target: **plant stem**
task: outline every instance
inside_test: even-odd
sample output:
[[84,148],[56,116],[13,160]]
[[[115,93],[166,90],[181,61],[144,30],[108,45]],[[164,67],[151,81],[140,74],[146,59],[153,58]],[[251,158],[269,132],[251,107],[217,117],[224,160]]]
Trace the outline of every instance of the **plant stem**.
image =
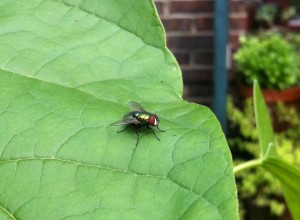
[[235,166],[233,170],[234,171],[234,175],[235,174],[240,171],[251,168],[257,166],[261,165],[262,161],[261,159],[255,159],[248,161],[239,165]]

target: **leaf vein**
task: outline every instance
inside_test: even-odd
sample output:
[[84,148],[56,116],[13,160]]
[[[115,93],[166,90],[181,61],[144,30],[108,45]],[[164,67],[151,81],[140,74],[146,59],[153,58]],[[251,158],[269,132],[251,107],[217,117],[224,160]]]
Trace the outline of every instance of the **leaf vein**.
[[17,220],[15,216],[10,212],[9,213],[8,209],[6,209],[1,203],[0,205],[0,209],[3,210],[4,213],[8,215],[6,216],[10,216],[8,217],[14,220]]
[[28,158],[8,159],[4,160],[0,160],[0,165],[6,163],[17,163],[23,161],[40,160],[45,161],[49,160],[50,161],[58,161],[64,163],[70,163],[79,166],[93,167],[99,169],[103,169],[108,170],[114,172],[119,172],[142,176],[148,177],[152,177],[162,179],[167,179],[174,183],[182,188],[183,188],[194,193],[195,195],[200,196],[202,196],[197,192],[192,189],[191,189],[179,183],[167,176],[162,176],[150,174],[146,174],[128,171],[123,170],[115,168],[107,167],[99,165],[91,164],[84,163],[71,160],[64,159],[60,158],[50,157],[28,157]]

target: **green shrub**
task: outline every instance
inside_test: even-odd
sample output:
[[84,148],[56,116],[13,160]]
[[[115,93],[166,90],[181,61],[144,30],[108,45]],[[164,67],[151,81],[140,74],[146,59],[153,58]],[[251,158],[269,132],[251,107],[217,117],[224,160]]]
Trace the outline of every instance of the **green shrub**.
[[257,11],[255,17],[258,22],[265,23],[269,24],[269,25],[273,23],[276,17],[278,10],[276,6],[272,4],[264,4],[260,6]]
[[292,86],[296,84],[299,77],[298,55],[292,45],[279,35],[274,33],[272,36],[263,36],[241,37],[240,40],[241,47],[234,55],[234,59],[238,73],[239,73],[243,82],[247,85],[251,86],[255,78],[258,80],[262,88],[275,89],[284,89]]

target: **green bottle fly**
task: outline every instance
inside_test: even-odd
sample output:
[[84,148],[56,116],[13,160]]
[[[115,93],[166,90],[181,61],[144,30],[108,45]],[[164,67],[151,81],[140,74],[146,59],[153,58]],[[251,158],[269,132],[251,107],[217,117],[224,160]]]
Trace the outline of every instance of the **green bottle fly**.
[[[163,132],[165,132],[158,127],[159,121],[158,116],[155,114],[150,113],[145,110],[141,105],[135,102],[131,101],[129,105],[132,111],[125,115],[123,119],[110,124],[112,126],[116,126],[127,125],[124,129],[118,132],[118,133],[122,132],[128,128],[128,127],[132,126],[136,128],[146,127],[146,128],[150,129],[157,139],[160,140],[150,126],[156,127],[159,131]],[[135,128],[135,131],[138,138],[136,144],[137,145],[139,141],[139,134]]]

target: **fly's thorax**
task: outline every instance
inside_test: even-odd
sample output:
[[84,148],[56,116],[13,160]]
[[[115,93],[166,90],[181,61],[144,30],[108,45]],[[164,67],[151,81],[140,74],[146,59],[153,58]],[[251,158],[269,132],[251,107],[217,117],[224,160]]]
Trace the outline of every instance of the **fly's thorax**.
[[139,120],[142,125],[144,124],[148,124],[149,120],[151,114],[147,112],[137,112],[136,114],[135,112],[135,117]]
[[149,119],[151,115],[151,113],[139,111],[135,111],[131,112],[124,116],[124,119],[133,118],[137,119],[138,120],[140,125],[145,125],[149,124]]

